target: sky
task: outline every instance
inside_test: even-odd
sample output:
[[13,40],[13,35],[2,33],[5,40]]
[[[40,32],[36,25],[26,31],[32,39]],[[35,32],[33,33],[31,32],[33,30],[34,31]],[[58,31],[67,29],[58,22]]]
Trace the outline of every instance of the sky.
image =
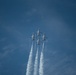
[[30,50],[31,46],[31,35],[37,31],[38,29],[45,34],[46,34],[47,38],[46,43],[45,41],[44,59],[44,75],[76,75],[76,0],[0,0],[0,75],[25,75],[26,73],[26,68],[28,60]]

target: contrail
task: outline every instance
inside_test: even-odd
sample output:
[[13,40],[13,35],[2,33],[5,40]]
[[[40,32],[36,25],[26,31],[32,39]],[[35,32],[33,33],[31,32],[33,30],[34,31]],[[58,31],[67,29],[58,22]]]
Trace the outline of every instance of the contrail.
[[32,70],[33,66],[33,61],[32,63],[33,55],[33,44],[32,42],[31,49],[28,61],[27,65],[26,74],[27,75],[31,75],[33,68]]
[[34,68],[34,75],[37,75],[38,73],[38,48],[37,50],[35,59]]
[[44,48],[44,44],[43,42],[42,49],[40,57],[40,61],[39,70],[39,75],[44,75],[43,70],[43,52]]

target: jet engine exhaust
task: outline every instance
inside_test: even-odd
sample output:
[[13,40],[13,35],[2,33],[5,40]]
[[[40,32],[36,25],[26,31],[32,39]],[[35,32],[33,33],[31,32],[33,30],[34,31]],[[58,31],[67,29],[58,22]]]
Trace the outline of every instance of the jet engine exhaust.
[[39,75],[44,75],[43,66],[43,62],[44,64],[43,59],[44,61],[43,52],[44,48],[44,44],[43,42],[42,49],[40,57],[40,61],[39,70]]
[[33,55],[33,44],[32,42],[31,49],[29,56],[28,63],[27,64],[26,75],[31,75],[33,67],[33,61],[32,63]]
[[37,50],[35,59],[34,68],[34,75],[37,75],[38,73],[38,48]]

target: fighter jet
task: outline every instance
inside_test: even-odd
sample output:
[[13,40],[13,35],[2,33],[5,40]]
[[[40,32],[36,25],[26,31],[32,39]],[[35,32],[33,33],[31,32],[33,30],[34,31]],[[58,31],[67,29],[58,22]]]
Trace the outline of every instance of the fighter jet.
[[46,37],[43,33],[42,40],[45,41],[46,39]]
[[37,36],[40,36],[40,30],[37,31]]
[[40,39],[37,40],[37,45],[40,45]]
[[33,33],[31,37],[32,37],[32,40],[35,40],[35,37]]

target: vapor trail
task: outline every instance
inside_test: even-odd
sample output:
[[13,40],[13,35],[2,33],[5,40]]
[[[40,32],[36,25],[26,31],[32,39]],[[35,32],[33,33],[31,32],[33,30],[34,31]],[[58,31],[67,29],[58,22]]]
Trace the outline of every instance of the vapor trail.
[[34,68],[34,75],[37,75],[38,73],[38,48],[37,50],[35,59]]
[[39,75],[44,75],[43,70],[43,52],[44,48],[44,44],[43,42],[42,49],[40,57],[40,61],[39,70]]
[[32,57],[33,59],[33,44],[32,42],[31,49],[29,56],[28,63],[27,64],[26,75],[31,75],[33,66]]

